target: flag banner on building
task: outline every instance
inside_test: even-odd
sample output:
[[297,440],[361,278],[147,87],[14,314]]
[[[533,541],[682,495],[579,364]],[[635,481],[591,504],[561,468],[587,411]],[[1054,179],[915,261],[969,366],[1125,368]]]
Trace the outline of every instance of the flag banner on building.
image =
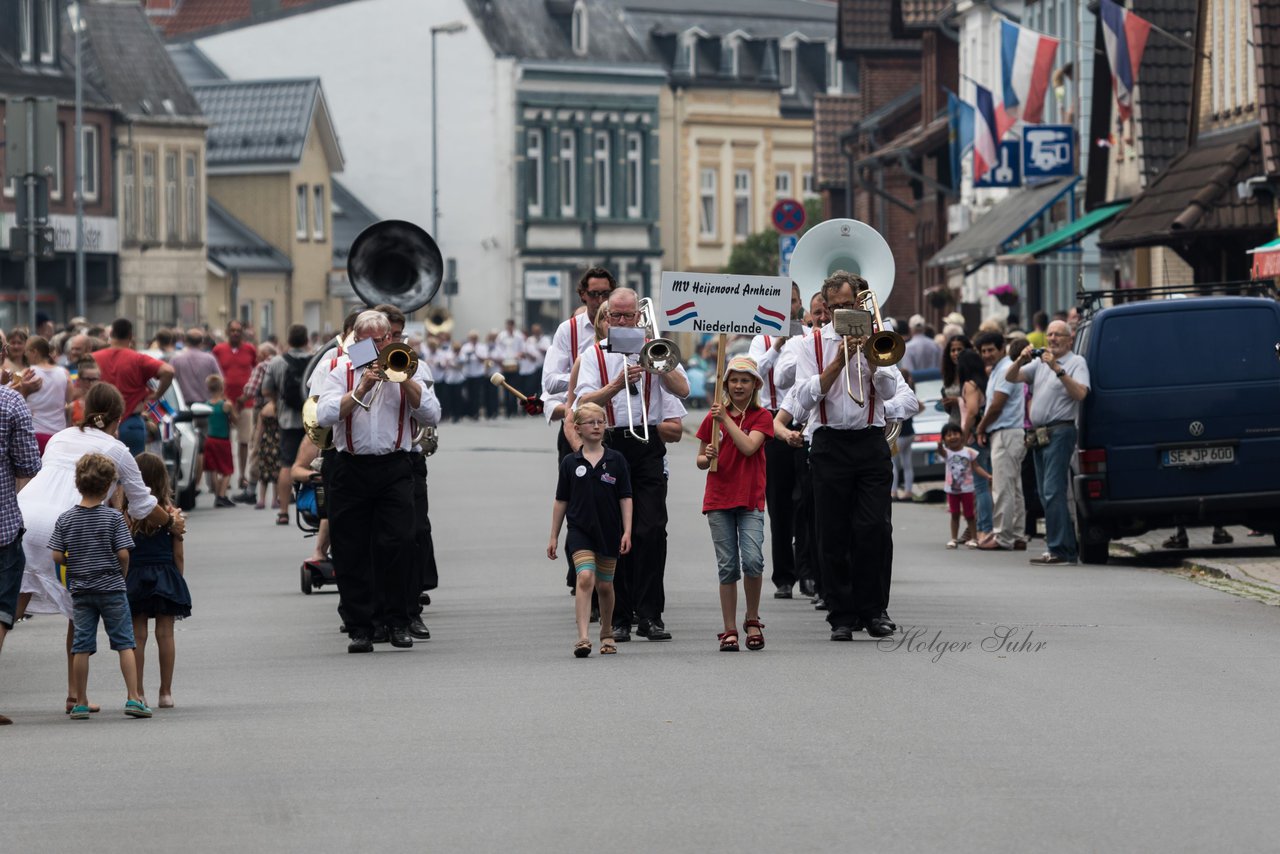
[[955,93],[947,89],[949,132],[949,145],[952,185],[955,189],[959,187],[962,173],[961,164],[963,156],[974,145],[974,107],[962,101]]
[[975,84],[976,94],[976,109],[974,119],[974,180],[977,181],[998,164],[998,142],[1000,135],[997,130],[994,100],[990,90]]
[[1106,55],[1112,71],[1112,77],[1118,115],[1122,121],[1132,116],[1133,92],[1137,84],[1138,71],[1151,26],[1149,22],[1109,0],[1100,0],[1100,12],[1102,19]]
[[1002,74],[1003,102],[998,113],[998,132],[1000,137],[1020,119],[1028,123],[1037,124],[1042,122],[1045,98],[1052,75],[1054,62],[1059,40],[1011,22],[1002,18],[1000,22],[1001,64]]

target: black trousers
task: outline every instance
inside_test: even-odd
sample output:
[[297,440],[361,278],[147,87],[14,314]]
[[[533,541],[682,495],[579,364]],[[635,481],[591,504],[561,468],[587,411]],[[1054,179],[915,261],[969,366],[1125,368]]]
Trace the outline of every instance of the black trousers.
[[423,608],[415,593],[433,590],[438,586],[438,570],[435,557],[431,523],[429,517],[429,507],[427,478],[428,472],[425,454],[411,453],[413,481],[414,517],[414,550],[413,559],[416,572],[414,580],[414,594],[410,611],[420,616]]
[[486,392],[485,387],[488,383],[488,378],[481,376],[479,377],[469,377],[464,380],[464,390],[466,401],[465,413],[467,417],[480,418],[483,398]]
[[811,459],[819,558],[822,575],[822,592],[828,606],[828,622],[833,626],[850,626],[856,616],[867,620],[886,610],[889,596],[887,572],[891,565],[890,489],[892,473],[889,451],[882,428],[873,427],[858,431],[821,428],[814,435]]
[[807,444],[801,448],[795,449],[796,455],[795,471],[796,475],[796,488],[795,545],[797,573],[800,579],[812,582],[816,591],[821,591],[821,575],[817,553],[816,519],[814,513],[814,503],[813,484],[810,461],[810,448]]
[[446,383],[442,381],[436,384],[435,388],[441,403],[442,417],[448,418],[455,423],[466,414],[462,383]]
[[616,601],[614,613],[615,626],[629,626],[629,617],[634,611],[640,620],[659,621],[665,608],[664,576],[667,547],[667,512],[666,503],[667,481],[663,471],[665,445],[650,425],[650,442],[641,442],[627,436],[623,428],[611,429],[608,434],[608,445],[623,455],[629,464],[633,495],[631,551],[619,558],[614,579]]
[[772,581],[779,588],[790,588],[799,580],[794,539],[798,530],[796,514],[799,485],[796,475],[796,449],[775,438],[770,438],[765,445],[766,463],[766,488],[765,495],[769,521],[771,549]]
[[340,595],[339,612],[350,636],[372,634],[376,616],[390,626],[407,626],[414,615],[409,604],[417,598],[413,555],[415,540],[413,464],[408,453],[400,452],[384,455],[357,455],[341,452],[333,460],[329,501],[330,533]]
[[[498,399],[499,389],[491,383],[488,376],[480,377],[481,387],[486,418],[492,419],[499,417],[499,401]],[[503,392],[504,396],[509,393]]]

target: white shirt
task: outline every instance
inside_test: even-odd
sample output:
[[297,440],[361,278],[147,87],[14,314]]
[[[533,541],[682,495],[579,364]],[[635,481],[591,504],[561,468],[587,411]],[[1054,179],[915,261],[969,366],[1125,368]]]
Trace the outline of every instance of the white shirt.
[[793,384],[794,374],[793,369],[787,382],[783,383],[777,373],[776,367],[781,358],[781,351],[773,346],[779,339],[775,336],[755,335],[749,347],[748,355],[756,361],[758,369],[763,380],[763,386],[761,390],[761,405],[775,413],[781,406],[787,392]]
[[522,347],[519,362],[519,373],[523,376],[530,376],[536,373],[538,369],[543,363],[546,353],[550,346],[550,339],[544,335],[537,338],[530,336],[526,337]]
[[[439,423],[441,411],[439,402],[434,392],[431,372],[424,359],[420,360],[413,378],[423,388],[419,407],[411,410],[403,402],[403,390],[398,383],[384,382],[379,386],[368,411],[356,405],[347,419],[339,419],[341,399],[359,383],[362,370],[351,370],[350,358],[343,356],[326,376],[318,399],[317,418],[319,425],[333,427],[333,442],[338,451],[366,455],[378,455],[411,450],[416,425],[434,426]],[[348,423],[352,433],[348,438]]]
[[432,365],[434,374],[442,376],[443,382],[450,385],[461,384],[464,380],[458,355],[451,345],[441,345],[433,356]]
[[522,331],[516,330],[509,332],[504,329],[498,335],[491,355],[495,359],[505,363],[518,361],[523,350],[525,337]]
[[[797,348],[795,385],[798,404],[809,413],[806,428],[806,436],[823,426],[849,430],[860,430],[870,426],[884,426],[887,418],[891,420],[909,417],[919,410],[919,402],[905,382],[896,366],[881,368],[871,375],[864,356],[861,352],[842,370],[826,394],[821,391],[820,372],[813,337],[811,333],[805,340],[807,345]],[[836,334],[832,325],[828,323],[822,330],[823,367],[840,356],[841,337]],[[855,392],[864,401],[861,406],[852,400],[846,390],[846,375]],[[858,361],[862,362],[861,388],[858,383]],[[872,399],[870,387],[874,387],[874,411],[869,410]]]
[[[1043,426],[1062,421],[1073,421],[1077,418],[1081,402],[1072,399],[1055,371],[1042,361],[1034,361],[1022,367],[1019,373],[1020,382],[1033,382],[1033,391],[1028,416],[1033,426]],[[1090,374],[1086,359],[1071,351],[1056,360],[1058,368],[1088,390],[1090,386]]]
[[[561,323],[556,332],[544,359],[542,380],[544,395],[544,399],[553,394],[565,392],[568,388],[569,378],[575,358],[595,343],[595,329],[586,312],[582,312]],[[576,328],[577,345],[576,352],[573,347],[573,336]]]
[[[612,427],[625,427],[633,423],[637,426],[645,422],[641,408],[647,384],[649,390],[647,402],[647,424],[654,425],[671,418],[683,418],[687,412],[680,398],[668,390],[658,374],[648,374],[637,383],[638,393],[632,394],[625,388],[614,396],[605,408],[612,411],[613,419]],[[575,412],[585,396],[599,390],[626,369],[628,358],[625,354],[607,352],[607,341],[601,343],[607,376],[600,377],[599,359],[594,348],[582,355],[575,392]],[[687,379],[683,366],[674,369]]]
[[808,342],[811,347],[812,329],[806,329],[805,334],[788,338],[777,358],[773,366],[775,382],[789,391],[794,387],[796,365],[799,351]]
[[474,343],[467,341],[461,345],[458,355],[464,378],[473,378],[483,376],[485,372],[484,360],[488,357],[487,347],[482,343]]

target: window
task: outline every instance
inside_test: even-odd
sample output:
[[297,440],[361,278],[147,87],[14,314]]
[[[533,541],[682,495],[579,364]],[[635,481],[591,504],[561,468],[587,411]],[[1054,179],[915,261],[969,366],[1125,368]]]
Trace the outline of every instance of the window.
[[779,53],[779,77],[783,94],[796,94],[796,67],[797,49],[795,43],[781,46]]
[[196,154],[188,153],[184,157],[184,189],[185,211],[184,220],[186,228],[186,241],[193,244],[200,242],[199,177]]
[[64,125],[60,122],[56,124],[55,143],[55,153],[54,172],[49,181],[49,194],[51,200],[59,200],[63,198],[64,171],[63,167],[65,150]]
[[135,240],[137,236],[136,191],[136,154],[131,150],[125,149],[121,156],[122,171],[121,188],[122,216],[125,235],[126,240]]
[[571,23],[571,33],[572,47],[575,54],[579,56],[586,56],[588,49],[588,18],[586,6],[583,0],[578,0],[573,9]]
[[576,136],[574,130],[560,131],[559,171],[560,214],[564,217],[574,217],[576,212]]
[[740,76],[740,58],[741,40],[737,37],[732,37],[722,41],[722,66],[730,77],[736,78]]
[[39,35],[39,58],[41,63],[52,64],[55,60],[55,35],[57,28],[58,5],[52,0],[40,0],[41,24]]
[[1212,43],[1208,51],[1214,58],[1210,65],[1211,85],[1211,104],[1213,113],[1220,115],[1253,107],[1257,100],[1255,48],[1247,36],[1250,29],[1250,6],[1247,0],[1210,0]]
[[792,173],[789,171],[778,171],[775,175],[775,194],[778,199],[790,198],[792,193]]
[[179,221],[178,162],[178,156],[176,152],[166,152],[164,158],[166,242],[177,243],[180,239]]
[[99,131],[97,127],[92,125],[84,125],[82,130],[81,171],[82,178],[83,196],[86,201],[97,201],[99,194]]
[[146,296],[145,301],[145,309],[144,340],[148,341],[152,340],[159,329],[173,327],[177,322],[177,308],[175,296]]
[[34,59],[33,4],[35,0],[19,0],[18,7],[19,51],[19,60],[24,63],[31,63]]
[[804,198],[810,198],[818,195],[815,188],[814,177],[814,172],[804,172],[802,180],[802,193]]
[[156,241],[158,232],[157,212],[158,204],[158,198],[156,153],[152,151],[144,151],[142,157],[142,220],[143,232],[142,239],[148,241]]
[[843,87],[843,65],[838,58],[837,51],[837,44],[835,40],[827,41],[826,49],[827,53],[827,93],[832,94],[841,94]]
[[715,238],[717,234],[717,171],[713,168],[703,168],[700,173],[700,233],[703,238]]
[[734,174],[734,233],[736,238],[745,238],[750,235],[751,221],[751,172],[747,170],[736,170]]
[[308,235],[308,190],[307,185],[298,185],[296,189],[295,206],[295,237],[299,240],[306,240]]
[[259,340],[266,340],[275,334],[274,325],[274,300],[263,300],[260,307],[261,311],[261,322],[259,326]]
[[688,32],[681,37],[678,64],[678,70],[683,70],[689,77],[696,77],[698,73],[698,44],[699,34],[695,32]]
[[544,131],[540,129],[529,129],[526,134],[526,177],[527,209],[530,217],[542,217],[544,213],[545,174],[544,169]]
[[643,162],[643,141],[642,134],[637,131],[627,133],[626,144],[626,198],[627,216],[631,218],[639,218],[643,216],[643,181],[644,177]]
[[596,217],[610,217],[612,210],[611,187],[611,140],[609,131],[596,131],[594,138],[593,164],[594,204]]
[[322,241],[325,237],[325,222],[326,210],[324,202],[324,185],[314,185],[313,190],[313,199],[312,212],[313,218],[312,235],[315,240]]

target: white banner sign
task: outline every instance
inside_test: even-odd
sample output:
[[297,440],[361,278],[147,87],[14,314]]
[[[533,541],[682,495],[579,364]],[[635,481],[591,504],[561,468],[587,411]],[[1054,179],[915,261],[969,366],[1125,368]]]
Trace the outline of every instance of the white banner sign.
[[561,271],[535,270],[524,270],[524,276],[525,298],[529,300],[560,300],[565,274]]
[[[84,219],[85,251],[89,253],[101,253],[114,254],[119,252],[119,239],[118,222],[115,218],[86,216]],[[54,229],[55,251],[63,253],[74,253],[75,246],[76,221],[73,215],[54,214],[49,216],[48,225]],[[9,229],[18,225],[17,216],[13,213],[0,213],[0,249],[9,249]]]
[[685,272],[663,272],[660,289],[660,308],[657,312],[658,330],[676,332],[787,335],[790,329],[791,281],[788,277],[755,276]]

